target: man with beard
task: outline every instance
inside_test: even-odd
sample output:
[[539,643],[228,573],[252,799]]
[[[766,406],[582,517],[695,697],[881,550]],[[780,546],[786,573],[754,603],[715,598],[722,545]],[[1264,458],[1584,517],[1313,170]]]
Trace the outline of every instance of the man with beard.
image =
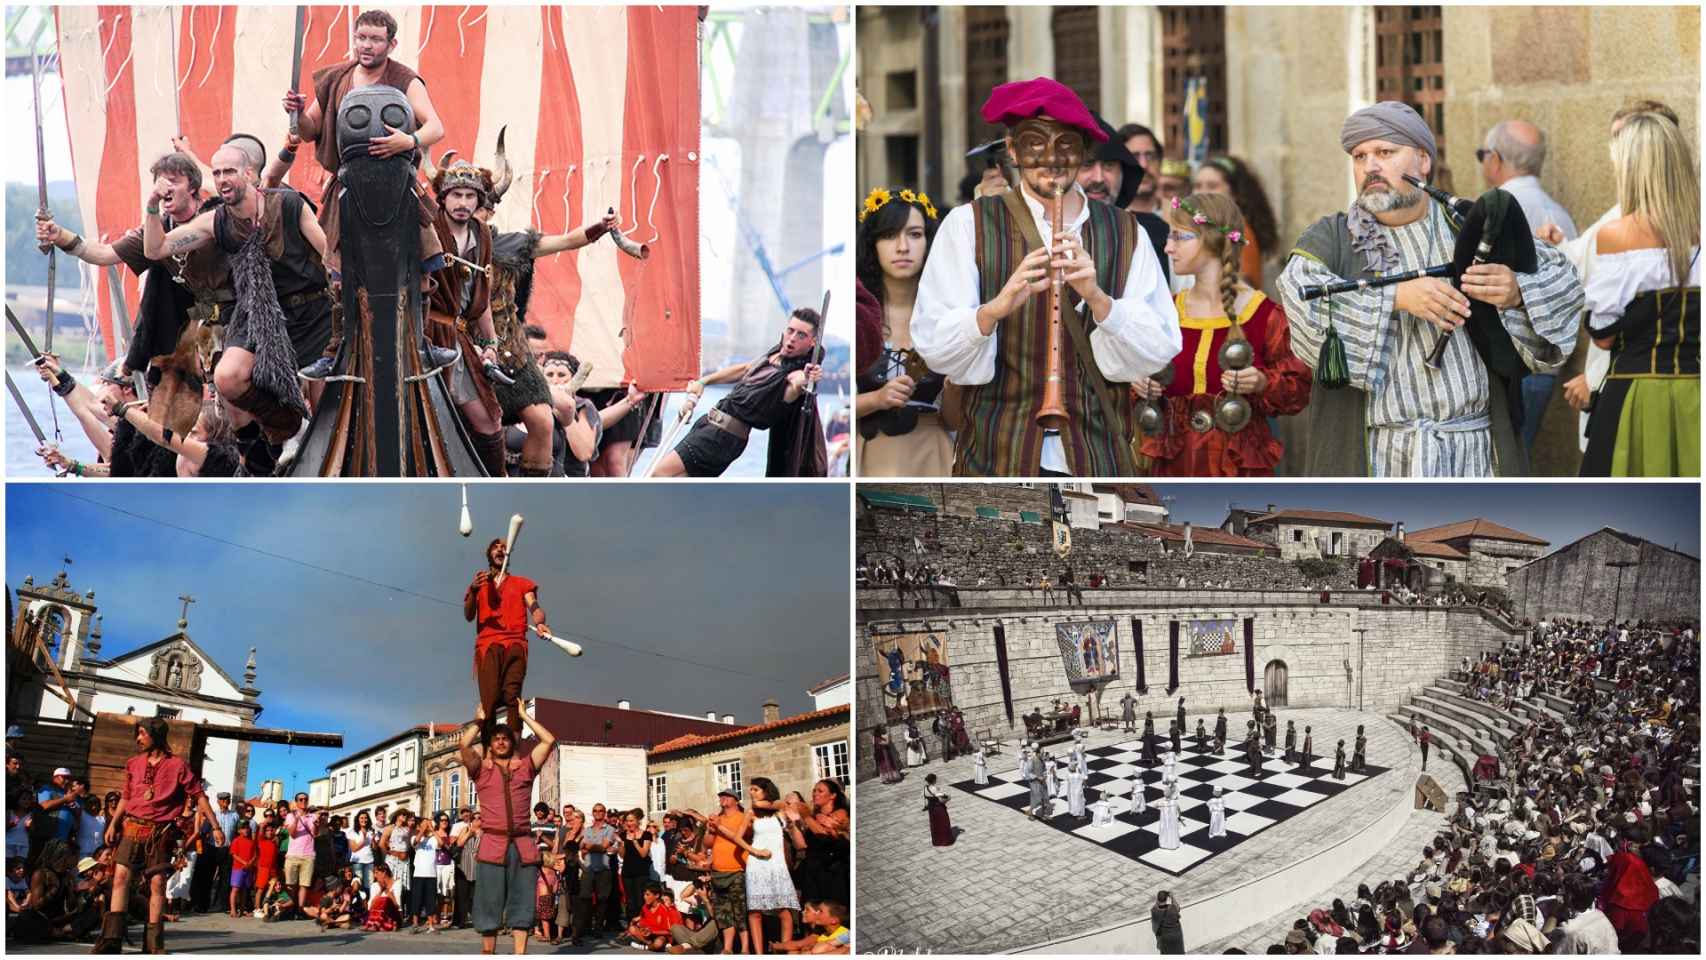
[[1502,379],[1470,336],[1453,336],[1437,370],[1425,362],[1439,338],[1466,323],[1472,299],[1497,308],[1496,349],[1511,350],[1530,371],[1553,372],[1565,363],[1574,347],[1584,296],[1581,283],[1563,255],[1547,244],[1537,244],[1538,270],[1522,275],[1499,263],[1480,264],[1465,269],[1460,290],[1446,279],[1428,277],[1311,300],[1301,298],[1302,286],[1393,274],[1452,262],[1457,228],[1441,206],[1401,179],[1407,174],[1427,182],[1438,163],[1436,137],[1416,110],[1399,101],[1384,101],[1350,115],[1341,132],[1341,144],[1350,156],[1359,194],[1351,210],[1318,220],[1300,239],[1277,283],[1290,324],[1295,354],[1314,369],[1330,327],[1336,330],[1349,376],[1349,388],[1317,391],[1310,407],[1309,476],[1475,477],[1526,473],[1526,458],[1514,430]]
[[1162,144],[1149,127],[1135,123],[1128,123],[1117,130],[1116,137],[1145,173],[1125,207],[1134,213],[1158,215],[1160,208],[1158,193],[1159,181],[1159,167],[1164,149]]
[[[805,387],[822,379],[822,367],[811,359],[821,334],[821,319],[815,310],[800,307],[790,317],[779,345],[754,362],[729,366],[688,384],[687,390],[696,401],[708,384],[735,383],[733,390],[698,420],[676,449],[664,454],[653,475],[660,477],[712,477],[721,475],[743,452],[753,429],[784,428],[795,423],[796,416],[810,416],[816,422],[815,398]],[[779,429],[770,439],[773,446],[783,443]]]
[[[37,242],[50,243],[86,263],[103,267],[122,263],[140,278],[159,266],[159,284],[144,282],[135,331],[126,357],[110,373],[121,380],[152,365],[156,368],[150,378],[153,419],[178,432],[188,433],[199,410],[204,367],[211,362],[211,343],[203,343],[206,326],[225,322],[235,296],[226,259],[210,246],[159,259],[144,255],[144,226],[138,225],[110,244],[88,240],[46,218],[36,222]],[[216,200],[202,201],[203,172],[195,157],[177,150],[162,155],[150,168],[154,196],[159,197],[164,230],[188,223]]]
[[516,955],[526,953],[528,935],[536,919],[535,887],[541,856],[530,829],[529,815],[532,784],[557,743],[554,735],[531,716],[519,710],[519,703],[512,703],[511,723],[524,723],[538,739],[529,753],[517,753],[518,735],[508,726],[494,727],[483,689],[481,703],[474,722],[463,727],[459,751],[479,801],[482,823],[477,842],[472,918],[482,941],[482,953],[495,953],[497,932],[506,926],[511,930]]
[[[561,407],[534,349],[526,313],[532,290],[534,261],[540,258],[587,247],[615,228],[619,219],[612,208],[597,221],[577,230],[547,237],[532,229],[492,233],[490,290],[489,297],[500,367],[511,383],[495,378],[492,385],[506,426],[519,424],[526,430],[521,452],[523,476],[542,476],[554,466],[554,424],[550,415],[554,407],[561,415]],[[507,188],[509,179],[500,136],[499,173],[490,190],[486,192],[473,216],[486,226]],[[572,400],[575,392],[564,387]],[[618,417],[628,413],[625,405]],[[565,457],[564,470],[570,469]]]
[[[105,832],[105,845],[116,847],[109,909],[104,918],[93,953],[121,953],[124,940],[132,872],[141,872],[149,891],[148,920],[145,930],[144,953],[164,953],[165,880],[172,873],[174,848],[180,836],[175,823],[192,800],[199,816],[205,821],[217,823],[200,780],[184,760],[173,755],[167,742],[168,722],[162,717],[139,720],[134,733],[138,753],[125,764],[125,779],[120,800]],[[213,827],[213,842],[222,845],[226,842],[220,826]]]
[[501,572],[508,549],[503,539],[493,539],[486,551],[488,568],[477,573],[464,595],[465,618],[477,626],[474,665],[484,720],[483,738],[489,738],[491,729],[497,725],[496,714],[498,706],[508,706],[508,726],[519,730],[521,694],[527,667],[529,622],[541,635],[549,635],[545,612],[538,605],[537,584],[526,577]]
[[[1181,347],[1177,314],[1160,267],[1131,214],[1091,199],[1074,182],[1090,144],[1109,138],[1074,92],[1050,78],[997,85],[981,110],[986,122],[1008,125],[1007,149],[1019,169],[1020,189],[956,208],[944,218],[920,281],[912,324],[913,344],[930,367],[964,388],[966,418],[979,428],[956,433],[954,473],[959,476],[1126,476],[1138,474],[1131,410],[1123,385],[1151,375],[1171,360]],[[1036,418],[1050,377],[1051,323],[1048,311],[1051,269],[1059,280],[1064,422],[1044,426]],[[1060,223],[1051,221],[1050,206],[1058,206]]]
[[[446,255],[444,266],[433,274],[432,289],[426,303],[428,341],[445,354],[460,348],[449,373],[449,389],[488,475],[506,476],[501,408],[493,384],[507,378],[497,366],[497,338],[491,305],[493,233],[473,215],[492,190],[491,172],[459,159],[437,172],[431,185],[440,206],[431,224]],[[543,451],[536,444],[525,453],[524,473],[544,477],[550,468],[549,407],[533,403],[537,409],[524,410],[529,420],[542,422]],[[435,357],[434,367],[444,365]]]
[[[1095,146],[1085,158],[1078,175],[1078,184],[1089,198],[1133,212],[1155,250],[1164,278],[1170,279],[1169,260],[1164,251],[1170,229],[1165,220],[1153,212],[1154,185],[1145,168],[1124,144],[1131,141],[1143,142],[1143,136],[1122,137],[1098,115],[1091,114],[1109,139]],[[1138,192],[1146,184],[1149,191],[1149,209],[1134,209]]]
[[[214,370],[214,385],[227,404],[240,441],[262,433],[274,458],[299,430],[309,411],[296,371],[321,355],[331,337],[331,303],[324,264],[325,237],[305,197],[291,189],[263,190],[257,186],[267,156],[259,140],[239,133],[226,141],[212,156],[212,173],[221,204],[166,232],[158,207],[165,198],[158,190],[151,196],[144,227],[144,253],[152,259],[183,254],[210,246],[228,263],[236,296],[226,327],[224,347]],[[251,459],[251,472],[270,473],[271,463],[257,470]]]
[[[416,72],[390,57],[397,45],[397,21],[384,10],[366,9],[355,19],[352,41],[354,59],[317,70],[313,78],[313,100],[292,89],[283,96],[284,110],[298,115],[298,134],[302,140],[315,143],[315,159],[329,175],[321,202],[320,220],[326,239],[326,263],[334,279],[339,279],[339,195],[342,189],[337,176],[341,158],[335,132],[335,119],[344,96],[356,89],[377,84],[391,86],[406,94],[415,117],[416,129],[412,134],[397,130],[368,144],[369,155],[383,159],[412,151],[425,151],[442,139],[446,131],[434,108],[423,79]],[[429,199],[417,194],[420,205],[420,251],[423,277],[439,266],[443,250],[433,224],[435,211]]]

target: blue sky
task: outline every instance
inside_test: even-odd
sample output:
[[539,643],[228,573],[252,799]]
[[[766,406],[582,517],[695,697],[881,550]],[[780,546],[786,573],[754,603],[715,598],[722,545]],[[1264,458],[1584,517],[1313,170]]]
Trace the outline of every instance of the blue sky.
[[1267,505],[1347,511],[1404,524],[1410,530],[1479,517],[1546,539],[1554,550],[1606,525],[1700,557],[1700,486],[1696,483],[1480,483],[1448,480],[1428,483],[1391,482],[1340,484],[1276,483],[1154,484],[1160,496],[1174,498],[1169,504],[1174,522],[1218,526],[1226,518],[1228,503],[1264,510]]
[[[94,588],[104,624],[103,656],[118,655],[174,632],[184,592],[194,596],[188,633],[239,681],[249,646],[256,646],[263,726],[341,732],[350,752],[417,722],[461,722],[473,716],[472,627],[462,618],[461,599],[490,539],[504,536],[511,513],[527,517],[511,566],[536,581],[553,629],[581,640],[588,653],[574,660],[542,647],[531,659],[528,694],[701,714],[713,710],[756,723],[763,700],[774,697],[787,715],[811,709],[807,688],[848,671],[848,488],[835,484],[470,484],[469,499],[475,530],[467,540],[458,535],[459,487],[448,483],[70,485],[13,483],[6,488],[6,582],[50,579],[70,554],[70,581],[80,592]],[[278,777],[292,790],[322,773],[341,752],[256,744],[247,786]]]

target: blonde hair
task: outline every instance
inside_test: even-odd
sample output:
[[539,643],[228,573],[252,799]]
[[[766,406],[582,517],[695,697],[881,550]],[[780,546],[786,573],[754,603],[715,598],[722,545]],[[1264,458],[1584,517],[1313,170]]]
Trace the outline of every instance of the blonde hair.
[[[1169,224],[1196,233],[1205,250],[1219,259],[1222,268],[1219,290],[1225,314],[1232,323],[1228,333],[1228,339],[1246,339],[1236,320],[1235,306],[1238,294],[1241,244],[1232,242],[1218,227],[1245,234],[1248,242],[1245,220],[1237,204],[1230,196],[1216,193],[1196,193],[1182,199],[1181,206],[1167,209],[1166,218]],[[1212,222],[1208,225],[1194,223],[1186,204]]]
[[1687,281],[1691,251],[1700,241],[1700,188],[1691,148],[1676,123],[1655,112],[1643,112],[1629,116],[1611,144],[1618,202],[1625,216],[1640,215],[1658,235],[1671,261],[1674,282],[1680,286]]

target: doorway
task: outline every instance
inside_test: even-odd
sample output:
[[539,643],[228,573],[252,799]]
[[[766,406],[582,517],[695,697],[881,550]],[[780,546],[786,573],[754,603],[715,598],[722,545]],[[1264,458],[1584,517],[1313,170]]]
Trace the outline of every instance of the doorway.
[[1272,708],[1288,706],[1287,693],[1287,666],[1282,660],[1269,661],[1264,673],[1264,697],[1266,705]]

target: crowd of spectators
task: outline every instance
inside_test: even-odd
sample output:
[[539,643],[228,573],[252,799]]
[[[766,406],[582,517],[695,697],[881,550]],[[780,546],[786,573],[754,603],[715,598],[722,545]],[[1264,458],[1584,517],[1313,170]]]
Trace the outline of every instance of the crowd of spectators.
[[[1700,954],[1699,871],[1700,647],[1695,625],[1544,620],[1534,626],[1527,643],[1513,644],[1457,671],[1469,696],[1507,713],[1515,732],[1503,741],[1497,774],[1460,795],[1446,825],[1403,876],[1372,879],[1300,917],[1268,953]],[[1553,697],[1570,706],[1559,716]]]

